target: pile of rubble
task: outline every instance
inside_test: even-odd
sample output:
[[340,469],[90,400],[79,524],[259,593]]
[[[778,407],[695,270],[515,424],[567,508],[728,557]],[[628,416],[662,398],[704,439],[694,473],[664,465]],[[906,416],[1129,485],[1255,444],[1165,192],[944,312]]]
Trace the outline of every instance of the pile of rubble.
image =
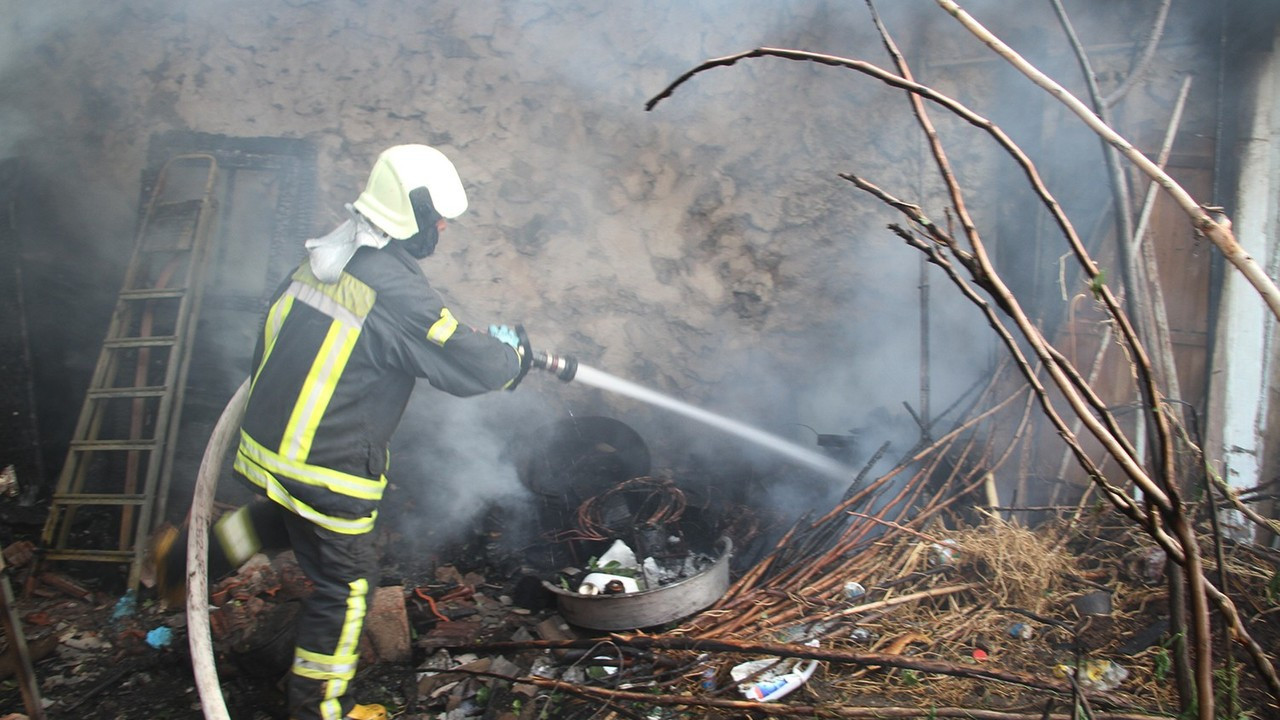
[[[856,708],[965,707],[1066,717],[1073,696],[1089,698],[1096,719],[1175,713],[1162,565],[1148,545],[1102,515],[1075,526],[1053,525],[1034,531],[994,518],[970,527],[885,532],[866,543],[875,560],[860,573],[829,578],[834,595],[770,578],[749,587],[743,577],[708,610],[640,632],[597,632],[566,621],[553,594],[530,576],[487,577],[479,570],[440,565],[427,583],[379,587],[367,625],[356,684],[361,699],[388,704],[402,717],[434,720],[617,717],[734,717],[755,708],[774,716],[849,716]],[[34,582],[22,613],[50,717],[139,717],[137,703],[172,709],[174,717],[199,717],[198,702],[189,674],[183,612],[132,596],[106,597],[50,573]],[[291,610],[308,588],[288,553],[257,559],[213,587],[211,616],[225,698],[235,717],[268,718],[279,709],[279,680],[288,669]],[[1265,590],[1276,559],[1240,548],[1229,561],[1276,638],[1275,601]],[[9,677],[4,697],[16,700]]]
[[[407,720],[499,720],[709,717],[976,717],[1122,720],[1176,715],[1181,708],[1173,680],[1180,640],[1170,618],[1165,556],[1151,539],[1115,513],[1081,505],[1058,508],[1032,529],[1014,511],[982,508],[981,465],[908,463],[866,484],[857,477],[836,506],[762,533],[762,524],[745,512],[697,513],[671,474],[648,475],[647,456],[624,464],[597,452],[604,444],[588,437],[588,464],[579,452],[541,476],[544,539],[515,563],[491,542],[477,555],[447,552],[420,572],[395,572],[372,596],[354,691],[361,701],[382,703]],[[15,544],[4,553],[22,593],[21,612],[50,718],[199,717],[187,648],[185,613],[129,593],[117,596],[95,591],[58,574],[33,571],[30,544]],[[310,589],[289,552],[256,558],[212,587],[210,621],[223,695],[234,717],[255,720],[283,717],[281,681],[288,673],[297,603]],[[1255,637],[1273,647],[1280,645],[1280,554],[1253,544],[1221,547],[1221,567]],[[1242,670],[1225,705],[1279,711],[1264,685]],[[611,476],[550,485],[562,468],[608,468]],[[19,707],[17,683],[6,678],[0,696],[6,707]],[[939,455],[958,449],[958,434],[934,447]]]

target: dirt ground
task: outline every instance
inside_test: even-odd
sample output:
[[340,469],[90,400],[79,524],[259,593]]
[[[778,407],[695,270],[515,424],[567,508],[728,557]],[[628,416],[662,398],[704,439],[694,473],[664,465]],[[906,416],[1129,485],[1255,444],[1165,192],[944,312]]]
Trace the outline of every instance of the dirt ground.
[[[591,633],[566,626],[545,598],[516,577],[489,577],[480,566],[461,576],[456,566],[446,566],[445,578],[467,578],[468,584],[440,580],[432,568],[387,568],[403,585],[414,644],[409,662],[364,662],[354,682],[356,698],[384,704],[398,718],[581,718],[772,717],[768,713],[732,707],[679,708],[614,699],[611,703],[498,679],[502,677],[556,677],[625,694],[629,689],[652,695],[683,693],[729,705],[746,699],[734,690],[726,668],[753,656],[726,652],[628,652],[620,673],[606,641],[594,652],[560,655],[537,648],[538,642],[590,637]],[[1101,662],[1082,675],[1105,700],[1098,716],[1121,711],[1177,715],[1169,665],[1166,604],[1159,584],[1140,582],[1114,594],[1112,611],[1067,626],[1047,616],[1066,617],[1058,608],[1046,608],[1046,616],[982,602],[981,592],[958,595],[924,609],[907,609],[865,622],[827,623],[821,645],[834,651],[896,653],[914,661],[939,660],[978,670],[1023,672],[1046,681],[1061,680],[1061,661],[1079,650]],[[184,613],[142,596],[140,603],[102,591],[72,598],[72,586],[38,583],[36,592],[17,603],[37,659],[35,669],[50,719],[203,718],[191,668]],[[786,704],[832,709],[846,707],[967,707],[1033,714],[1069,711],[1068,698],[1013,684],[891,667],[866,667],[825,661],[802,687],[784,700]],[[252,643],[218,647],[219,679],[230,717],[240,720],[285,718],[281,688],[290,650],[287,631],[268,627]],[[1235,653],[1241,705],[1233,718],[1277,717],[1241,653]],[[1257,606],[1250,625],[1258,641],[1273,649],[1280,640],[1275,600],[1259,594],[1245,602]],[[11,674],[0,684],[0,710],[22,712],[22,698]],[[978,578],[963,566],[942,575],[938,584]],[[422,668],[460,666],[478,674],[427,675]],[[516,646],[501,652],[467,651],[492,642]],[[756,635],[739,641],[768,642],[789,639]],[[968,623],[969,631],[946,633]]]

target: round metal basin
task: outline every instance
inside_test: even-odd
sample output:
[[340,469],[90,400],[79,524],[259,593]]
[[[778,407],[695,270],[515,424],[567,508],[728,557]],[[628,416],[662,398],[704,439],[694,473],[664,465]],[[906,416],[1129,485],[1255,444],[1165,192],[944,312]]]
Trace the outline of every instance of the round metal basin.
[[617,631],[645,628],[672,622],[693,614],[709,606],[723,596],[729,585],[729,562],[732,551],[732,541],[722,536],[716,543],[716,550],[719,554],[714,563],[700,573],[671,584],[638,592],[607,595],[584,595],[564,589],[544,580],[542,585],[556,596],[560,614],[571,624],[595,630]]

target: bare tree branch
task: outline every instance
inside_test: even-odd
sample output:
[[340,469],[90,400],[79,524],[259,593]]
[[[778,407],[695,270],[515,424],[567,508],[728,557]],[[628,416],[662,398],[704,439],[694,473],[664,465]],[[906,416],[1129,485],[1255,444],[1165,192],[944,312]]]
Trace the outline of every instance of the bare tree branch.
[[[647,650],[683,650],[703,652],[724,652],[790,658],[811,659],[832,663],[865,666],[873,665],[907,668],[925,672],[963,677],[982,678],[1070,695],[1070,683],[1056,679],[1016,671],[900,654],[855,652],[840,649],[813,647],[801,644],[766,643],[665,635],[645,635],[614,633],[608,637],[621,646]],[[584,640],[537,640],[517,642],[498,642],[455,647],[457,651],[495,653],[532,649],[559,649],[590,648],[599,643],[599,639]],[[1094,692],[1094,698],[1106,699],[1107,693]],[[947,588],[935,590],[935,595]]]
[[966,12],[953,0],[934,0],[944,9],[998,54],[1003,57],[1034,82],[1066,105],[1093,130],[1115,147],[1144,173],[1166,190],[1192,221],[1193,227],[1207,236],[1256,289],[1276,317],[1280,320],[1280,289],[1244,248],[1236,241],[1228,220],[1217,221],[1179,184],[1114,130],[1104,123],[1077,98],[1055,81],[1045,75],[995,36]]
[[[1129,290],[1126,296],[1127,306],[1133,320],[1141,327],[1143,317],[1140,311],[1140,295],[1128,246],[1128,239],[1133,236],[1132,210],[1128,182],[1117,150],[1103,140],[1103,152],[1110,180],[1117,225],[1117,237],[1120,265],[1124,287]],[[1105,123],[1111,124],[1109,113],[1101,96],[1091,62],[1060,0],[1049,0],[1062,26],[1079,64],[1094,109]]]
[[[917,109],[920,97],[941,105],[990,135],[1016,159],[1038,196],[1059,225],[1098,298],[1111,315],[1137,370],[1165,451],[1160,474],[1148,475],[1132,446],[1103,407],[1096,418],[1091,411],[1096,396],[1065,358],[1052,347],[1020,308],[1016,299],[991,266],[972,222],[967,222],[954,180],[948,187],[972,248],[962,248],[915,205],[893,197],[863,179],[850,175],[840,175],[910,218],[931,243],[898,226],[889,227],[945,271],[965,296],[979,306],[1016,358],[1025,377],[1029,366],[1019,345],[993,311],[992,302],[1016,325],[1023,338],[1030,344],[1071,407],[1127,475],[1145,493],[1146,505],[1139,509],[1123,491],[1105,482],[1092,460],[1080,452],[1077,456],[1111,502],[1152,536],[1175,564],[1186,569],[1194,619],[1193,632],[1199,648],[1209,648],[1198,657],[1197,685],[1208,690],[1198,703],[1202,719],[1207,705],[1212,714],[1212,658],[1209,643],[1207,597],[1211,597],[1228,620],[1239,641],[1249,648],[1273,695],[1280,697],[1275,670],[1265,652],[1248,636],[1233,603],[1206,578],[1192,522],[1172,473],[1173,462],[1164,440],[1171,437],[1166,414],[1159,411],[1159,395],[1150,370],[1150,362],[1134,330],[1066,216],[1047,189],[1031,161],[1001,129],[954,100],[912,80],[906,70],[899,76],[869,63],[834,56],[775,48],[760,48],[708,61],[684,73],[645,105],[650,110],[698,73],[717,67],[727,67],[747,58],[771,56],[853,69],[911,93]],[[1182,189],[1157,168],[1152,181],[1168,190],[1230,260],[1230,223],[1219,224],[1198,207]],[[1091,127],[1138,164],[1147,160],[1092,114]],[[951,266],[952,257],[966,268],[974,284],[987,292],[991,301],[976,292]],[[1057,412],[1042,398],[1042,405],[1051,419]],[[1028,379],[1035,387],[1039,382],[1033,370]],[[949,169],[943,159],[940,165],[946,180]],[[957,7],[949,0],[936,0],[945,7]],[[1057,90],[1080,103],[1054,83]],[[1062,431],[1061,417],[1056,425]]]
[[[1080,445],[1077,438],[1067,430],[1065,422],[1049,400],[1047,391],[1030,365],[1017,342],[1001,322],[989,303],[963,280],[937,246],[926,243],[904,229],[891,224],[890,228],[912,246],[924,252],[930,261],[942,269],[965,296],[979,308],[1011,354],[1023,375],[1039,399],[1042,408],[1083,468],[1119,510],[1136,522],[1160,542],[1173,557],[1182,558],[1184,554],[1178,542],[1166,534],[1151,515],[1143,513],[1123,491],[1107,482],[1101,471]],[[948,248],[954,247],[954,240],[920,213],[918,206],[898,200],[870,182],[853,175],[841,174],[843,178],[889,205],[896,208],[929,233],[938,245]],[[977,283],[983,285],[982,268],[974,260],[964,264]],[[1060,389],[1069,398],[1074,396],[1073,385],[1061,382]],[[1057,364],[1058,359],[1051,354],[1041,360],[1049,364]],[[1078,417],[1092,419],[1087,412],[1080,414],[1080,408],[1076,407]]]
[[[646,108],[651,110],[661,100],[671,96],[675,89],[698,74],[714,68],[731,66],[744,59],[770,56],[848,68],[874,77],[892,86],[914,93],[949,110],[970,124],[986,132],[1013,157],[1026,176],[1033,189],[1062,232],[1096,295],[1115,320],[1120,335],[1139,369],[1139,381],[1149,384],[1153,381],[1149,373],[1143,370],[1151,366],[1135,331],[1113,294],[1103,280],[1101,271],[1092,259],[1072,224],[1045,185],[1035,166],[1017,144],[999,127],[959,102],[933,89],[889,72],[871,63],[840,57],[779,48],[758,48],[754,50],[707,61],[680,76],[661,92],[646,103]],[[1134,482],[1147,491],[1154,491],[1153,500],[1164,510],[1172,507],[1165,492],[1156,488],[1138,465],[1134,448],[1120,428],[1112,426],[1109,433],[1112,442],[1123,448],[1123,453],[1116,457],[1127,474],[1141,476],[1144,480],[1134,477]],[[963,263],[965,257],[957,256]]]
[[1127,75],[1121,85],[1103,99],[1103,104],[1109,107],[1118,103],[1137,83],[1145,74],[1154,55],[1155,50],[1161,40],[1172,0],[1162,0],[1162,4],[1158,11],[1145,45],[1137,60],[1133,63]]
[[1239,512],[1259,527],[1274,534],[1280,535],[1280,521],[1264,517],[1240,499],[1238,490],[1232,487],[1218,474],[1210,471],[1209,476],[1215,487],[1222,493],[1224,498]]
[[[1152,342],[1158,366],[1162,368],[1163,383],[1168,397],[1178,399],[1182,398],[1169,330],[1166,305],[1153,243],[1146,236],[1158,186],[1150,182],[1134,234],[1128,241],[1133,250],[1133,254],[1140,257],[1147,268],[1145,285],[1142,289],[1152,295],[1149,305],[1152,315]],[[1174,106],[1170,121],[1156,161],[1159,167],[1164,168],[1171,153],[1189,93],[1192,79],[1189,74],[1184,79]]]

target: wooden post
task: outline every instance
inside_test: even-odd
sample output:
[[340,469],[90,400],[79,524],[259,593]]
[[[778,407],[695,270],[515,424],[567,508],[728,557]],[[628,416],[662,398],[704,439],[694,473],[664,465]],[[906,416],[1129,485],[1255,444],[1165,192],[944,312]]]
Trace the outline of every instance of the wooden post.
[[10,651],[16,659],[16,668],[22,695],[30,720],[44,720],[45,716],[30,654],[23,629],[15,607],[15,600],[2,554],[0,554],[0,613],[3,617],[4,630],[10,641]]

